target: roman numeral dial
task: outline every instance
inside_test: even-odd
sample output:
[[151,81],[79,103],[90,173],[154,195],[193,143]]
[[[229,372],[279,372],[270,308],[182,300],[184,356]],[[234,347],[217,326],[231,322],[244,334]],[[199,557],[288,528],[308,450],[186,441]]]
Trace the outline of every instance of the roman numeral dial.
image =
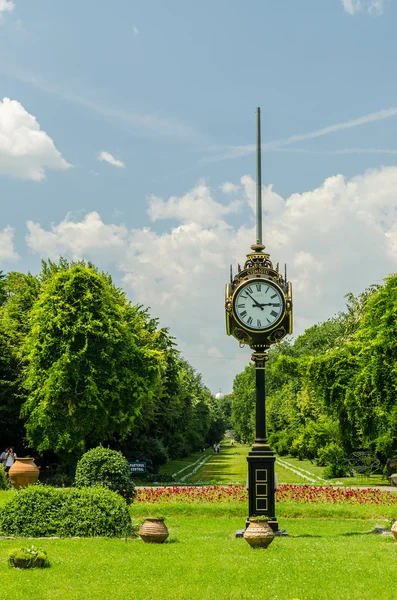
[[235,318],[243,328],[254,331],[265,331],[273,328],[283,317],[285,313],[285,299],[282,290],[274,283],[265,279],[251,279],[238,287],[235,291],[233,297],[233,313]]

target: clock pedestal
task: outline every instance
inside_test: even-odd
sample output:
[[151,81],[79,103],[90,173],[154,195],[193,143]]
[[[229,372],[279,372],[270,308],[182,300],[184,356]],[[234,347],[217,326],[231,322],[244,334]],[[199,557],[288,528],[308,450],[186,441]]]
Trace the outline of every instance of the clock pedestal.
[[[275,514],[275,454],[270,448],[267,440],[266,431],[265,390],[265,364],[268,359],[267,352],[254,352],[252,359],[255,364],[256,378],[256,437],[252,449],[247,458],[248,464],[248,494],[249,498],[248,503],[248,518],[254,516],[265,516],[269,518],[269,524],[274,531],[278,532],[278,523]],[[249,522],[247,518],[247,527]]]

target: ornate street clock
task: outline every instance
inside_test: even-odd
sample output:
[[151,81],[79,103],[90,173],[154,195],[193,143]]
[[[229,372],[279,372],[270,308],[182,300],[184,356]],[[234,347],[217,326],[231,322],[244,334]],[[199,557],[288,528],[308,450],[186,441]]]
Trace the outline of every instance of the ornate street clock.
[[244,267],[226,286],[226,333],[235,337],[242,345],[246,344],[255,350],[265,350],[292,332],[292,288],[291,283],[287,281],[286,272],[284,277],[279,273],[278,265],[274,268],[268,254],[264,252],[265,247],[259,243],[252,246],[252,253],[248,254]]
[[261,159],[260,124],[260,108],[257,112],[257,184],[256,231],[257,243],[252,246],[243,268],[238,267],[238,272],[234,277],[231,270],[230,281],[226,286],[225,308],[226,312],[226,332],[237,339],[241,346],[247,345],[254,350],[252,358],[255,365],[256,425],[256,436],[251,450],[248,455],[248,517],[260,515],[267,517],[269,525],[277,532],[278,525],[275,513],[275,454],[270,448],[267,438],[265,398],[265,364],[268,358],[268,349],[287,335],[292,333],[292,285],[287,280],[286,266],[284,272],[284,276],[280,273],[278,264],[274,267],[262,242]]

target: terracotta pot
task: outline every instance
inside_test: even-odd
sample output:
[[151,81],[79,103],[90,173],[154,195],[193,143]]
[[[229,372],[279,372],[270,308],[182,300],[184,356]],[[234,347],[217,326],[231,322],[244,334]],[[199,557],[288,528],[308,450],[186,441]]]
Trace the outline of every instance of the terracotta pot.
[[397,543],[397,521],[395,522],[394,522],[391,528],[391,531]]
[[250,520],[250,523],[243,536],[252,548],[267,548],[274,539],[275,535],[272,529],[266,521],[260,521]]
[[168,538],[169,534],[167,527],[164,522],[164,519],[148,517],[143,524],[139,531],[139,534],[143,541],[149,543],[162,543]]
[[38,480],[39,474],[39,470],[35,463],[33,458],[16,458],[14,463],[10,468],[8,473],[11,484],[17,489],[30,485],[34,483]]

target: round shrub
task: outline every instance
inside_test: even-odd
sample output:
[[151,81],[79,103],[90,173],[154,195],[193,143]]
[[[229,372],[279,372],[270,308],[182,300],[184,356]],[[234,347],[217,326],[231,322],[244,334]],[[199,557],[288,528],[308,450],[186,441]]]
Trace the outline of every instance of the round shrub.
[[132,502],[136,494],[135,486],[131,478],[129,463],[122,453],[114,450],[104,448],[100,446],[86,452],[79,461],[76,468],[75,483],[78,488],[97,486],[103,486],[122,495],[127,501],[127,503]]
[[5,505],[0,513],[0,530],[3,534],[30,537],[55,536],[79,536],[83,537],[98,536],[120,537],[128,533],[131,526],[131,522],[126,503],[118,494],[106,488],[98,487],[81,489],[71,488],[58,489],[38,484],[21,489],[15,493],[12,499]]

